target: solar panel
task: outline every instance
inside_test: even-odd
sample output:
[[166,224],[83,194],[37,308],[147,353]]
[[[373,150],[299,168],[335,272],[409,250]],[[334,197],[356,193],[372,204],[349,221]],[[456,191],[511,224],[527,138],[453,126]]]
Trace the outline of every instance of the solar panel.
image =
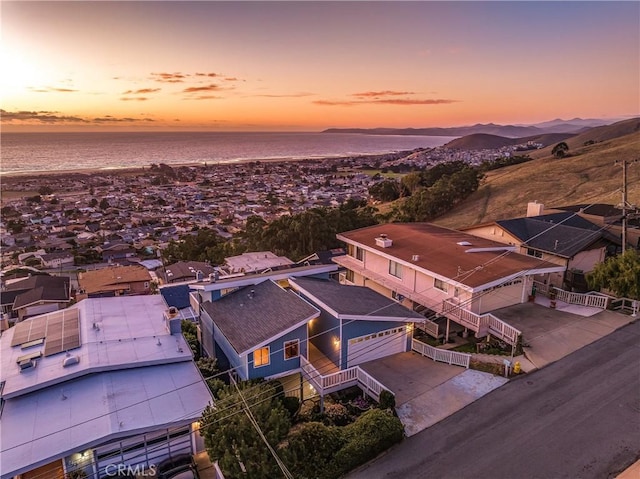
[[46,332],[47,317],[45,315],[44,317],[40,317],[23,321],[15,325],[15,328],[11,343],[12,347],[36,340],[45,338]]
[[23,349],[41,344],[44,340],[44,356],[48,356],[79,347],[81,344],[80,340],[79,321],[79,313],[77,309],[59,311],[21,322],[14,327],[14,331],[11,343],[12,347],[20,345]]
[[67,310],[65,314],[50,319],[47,326],[47,334],[44,352],[45,357],[80,347],[79,320],[77,310]]

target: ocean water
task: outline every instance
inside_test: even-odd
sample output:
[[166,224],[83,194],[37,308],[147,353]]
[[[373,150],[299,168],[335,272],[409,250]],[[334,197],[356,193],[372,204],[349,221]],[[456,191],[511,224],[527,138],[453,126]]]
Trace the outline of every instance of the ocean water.
[[310,159],[387,153],[422,148],[433,148],[451,141],[452,137],[323,133],[195,132],[90,132],[84,133],[2,133],[0,137],[0,175],[21,173],[92,169],[116,169],[148,166],[152,163],[181,164],[208,164],[273,159]]

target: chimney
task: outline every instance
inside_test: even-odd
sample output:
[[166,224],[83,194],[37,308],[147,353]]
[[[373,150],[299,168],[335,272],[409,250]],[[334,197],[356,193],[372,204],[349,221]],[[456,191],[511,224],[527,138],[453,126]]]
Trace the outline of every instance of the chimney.
[[377,246],[384,248],[387,248],[392,246],[392,240],[388,238],[386,234],[380,234],[379,236],[375,238],[375,242]]
[[544,211],[544,204],[540,203],[538,203],[536,199],[535,201],[531,202],[528,203],[527,208],[527,217],[532,217],[539,216],[543,215]]

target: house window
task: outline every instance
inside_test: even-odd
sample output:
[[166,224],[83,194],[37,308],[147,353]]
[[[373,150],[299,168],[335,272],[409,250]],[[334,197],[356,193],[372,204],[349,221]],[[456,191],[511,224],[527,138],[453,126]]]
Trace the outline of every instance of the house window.
[[288,341],[284,343],[284,359],[287,360],[295,358],[299,356],[299,340],[295,339],[297,340]]
[[389,274],[398,278],[402,278],[402,265],[394,261],[390,261],[389,264]]
[[527,248],[527,255],[532,256],[538,258],[542,258],[542,252],[529,248]]
[[447,292],[447,284],[443,281],[439,279],[435,278],[434,281],[434,287],[444,292]]
[[360,261],[364,261],[364,251],[362,248],[356,247],[355,250],[355,259],[359,260]]
[[254,367],[264,366],[270,364],[270,350],[268,346],[254,351]]
[[354,271],[352,270],[346,270],[345,279],[350,282],[353,283],[354,281]]

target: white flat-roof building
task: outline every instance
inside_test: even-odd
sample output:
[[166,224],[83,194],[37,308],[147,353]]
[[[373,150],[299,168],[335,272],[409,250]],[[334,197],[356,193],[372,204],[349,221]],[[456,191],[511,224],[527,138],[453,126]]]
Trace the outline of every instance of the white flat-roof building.
[[31,318],[4,332],[0,338],[0,408],[0,478],[5,479],[19,475],[42,478],[81,469],[91,478],[105,477],[110,465],[126,464],[131,466],[150,467],[175,456],[195,453],[197,436],[191,423],[196,422],[211,399],[209,390],[192,360],[191,350],[180,332],[180,322],[168,310],[160,295],[87,299],[67,309]]

